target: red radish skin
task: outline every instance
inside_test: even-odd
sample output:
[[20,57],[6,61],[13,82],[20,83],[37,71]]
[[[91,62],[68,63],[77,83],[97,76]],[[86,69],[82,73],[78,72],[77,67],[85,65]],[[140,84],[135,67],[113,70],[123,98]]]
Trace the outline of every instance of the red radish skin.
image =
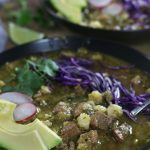
[[32,103],[33,99],[32,101],[32,98],[22,93],[16,92],[8,92],[0,94],[0,99],[4,99],[4,100],[12,102],[18,105],[26,103]]
[[113,1],[111,0],[89,0],[90,5],[93,7],[98,8],[102,8],[108,5]]
[[25,119],[20,121],[16,121],[16,123],[21,124],[22,124],[32,119],[36,114],[36,111],[31,117],[30,115],[27,119],[26,117]]
[[30,120],[36,115],[37,111],[37,109],[35,105],[30,103],[26,103],[22,104],[16,107],[16,109],[14,111],[14,120],[18,123],[24,123]]
[[102,9],[102,13],[105,15],[108,15],[115,16],[121,13],[123,9],[123,6],[121,4],[117,3],[113,3],[111,4],[106,7]]

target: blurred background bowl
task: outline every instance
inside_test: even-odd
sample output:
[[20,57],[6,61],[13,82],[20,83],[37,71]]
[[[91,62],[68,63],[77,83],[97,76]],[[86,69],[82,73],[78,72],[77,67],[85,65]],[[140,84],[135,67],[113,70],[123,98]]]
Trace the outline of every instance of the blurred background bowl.
[[49,15],[53,17],[56,21],[66,26],[73,31],[78,33],[82,33],[83,35],[95,37],[102,39],[106,39],[118,41],[144,41],[149,39],[150,37],[150,29],[134,30],[125,31],[121,30],[114,30],[98,29],[85,26],[84,26],[77,24],[73,23],[65,18],[66,17],[60,17],[57,13],[57,12],[50,3],[49,0],[46,0],[44,6]]

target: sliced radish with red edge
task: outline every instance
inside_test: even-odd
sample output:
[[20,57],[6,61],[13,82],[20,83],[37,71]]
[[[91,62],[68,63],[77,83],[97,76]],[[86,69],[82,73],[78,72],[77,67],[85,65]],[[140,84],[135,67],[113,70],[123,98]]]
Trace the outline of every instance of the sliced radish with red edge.
[[106,15],[116,16],[116,15],[120,14],[123,10],[123,6],[121,4],[117,3],[113,3],[107,6],[108,7],[103,8],[102,13]]
[[102,8],[106,6],[111,3],[112,0],[89,0],[90,5],[96,8]]
[[24,94],[17,92],[8,92],[0,94],[0,99],[5,99],[3,100],[9,101],[18,105],[26,103],[32,103],[33,99],[32,101],[32,98]]
[[34,117],[37,112],[37,109],[35,105],[30,103],[26,103],[22,104],[16,107],[16,109],[14,111],[14,120],[18,123],[24,123],[30,120]]

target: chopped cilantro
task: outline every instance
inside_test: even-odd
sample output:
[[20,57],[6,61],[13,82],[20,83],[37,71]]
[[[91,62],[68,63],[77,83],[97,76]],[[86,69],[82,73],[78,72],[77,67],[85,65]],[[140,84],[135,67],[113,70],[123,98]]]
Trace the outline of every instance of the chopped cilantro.
[[56,71],[58,71],[58,66],[55,62],[50,59],[39,59],[39,60],[35,62],[31,61],[28,61],[28,63],[37,71],[35,72],[41,73],[41,72],[50,77],[54,77],[56,75]]
[[[22,92],[27,94],[27,95],[31,96],[37,92],[43,84],[46,84],[46,80],[48,80],[50,79],[45,77],[54,77],[56,74],[57,69],[58,71],[58,67],[56,63],[49,59],[40,59],[36,62],[30,61],[28,60],[26,64],[21,68],[16,68],[16,82],[17,82],[16,86],[4,86],[2,89],[3,92],[14,91]],[[33,67],[33,70],[30,68]]]

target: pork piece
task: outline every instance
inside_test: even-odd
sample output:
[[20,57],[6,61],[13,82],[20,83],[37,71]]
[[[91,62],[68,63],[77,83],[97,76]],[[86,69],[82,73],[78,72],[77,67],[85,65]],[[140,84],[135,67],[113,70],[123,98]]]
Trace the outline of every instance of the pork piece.
[[63,121],[69,120],[72,116],[72,109],[68,103],[62,102],[60,102],[54,107],[53,112],[56,116],[57,114],[57,118],[60,120],[64,120]]
[[125,123],[121,124],[120,126],[113,129],[113,135],[115,139],[119,142],[124,142],[129,135],[132,134],[132,128],[129,124]]
[[90,130],[89,132],[82,134],[81,134],[79,139],[78,142],[77,150],[86,150],[84,149],[88,150],[92,150],[95,143],[96,145],[98,141],[98,134],[96,130]]
[[73,122],[69,122],[62,128],[61,133],[61,135],[64,141],[69,141],[67,140],[73,139],[79,136],[81,132],[77,125],[75,125],[77,124]]
[[74,117],[78,117],[81,113],[85,113],[90,115],[94,113],[94,109],[92,105],[92,104],[85,102],[81,102],[83,103],[79,103],[75,108],[73,112]]
[[62,144],[59,148],[58,146],[57,150],[75,150],[75,145],[73,141],[69,142],[69,144],[63,143],[65,144]]
[[91,117],[91,123],[90,123],[92,128],[95,129],[107,130],[112,127],[112,126],[116,119],[112,116],[109,116],[102,112],[98,111],[93,115]]

